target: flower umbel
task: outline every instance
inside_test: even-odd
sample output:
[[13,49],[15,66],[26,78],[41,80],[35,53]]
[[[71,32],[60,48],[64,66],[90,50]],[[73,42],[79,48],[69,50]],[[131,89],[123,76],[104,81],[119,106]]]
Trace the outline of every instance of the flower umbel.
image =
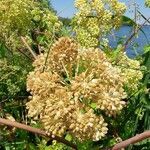
[[67,37],[62,37],[55,42],[51,48],[51,51],[48,57],[46,68],[43,73],[42,69],[44,64],[46,54],[42,54],[35,60],[34,64],[35,70],[28,75],[27,84],[27,89],[32,93],[32,99],[27,103],[28,113],[29,116],[40,120],[44,127],[47,132],[52,134],[61,136],[67,132],[71,134],[80,140],[86,140],[91,139],[96,141],[100,139],[106,135],[108,129],[105,121],[105,117],[101,114],[98,116],[94,111],[92,107],[92,103],[97,104],[95,109],[99,109],[104,112],[108,116],[116,116],[121,110],[125,106],[125,102],[121,100],[126,97],[123,87],[124,81],[120,74],[120,69],[112,66],[112,65],[107,58],[104,52],[99,49],[92,48],[88,49],[84,49],[79,47],[73,40]]

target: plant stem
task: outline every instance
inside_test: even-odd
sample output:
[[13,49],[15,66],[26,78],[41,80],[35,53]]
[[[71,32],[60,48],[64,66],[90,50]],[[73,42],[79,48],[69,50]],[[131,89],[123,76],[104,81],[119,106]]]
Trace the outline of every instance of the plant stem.
[[24,37],[21,36],[21,39],[24,44],[28,49],[34,58],[35,59],[36,59],[36,55],[31,48],[26,41]]
[[136,32],[133,32],[129,38],[128,38],[124,44],[123,51],[125,51],[128,45],[135,36],[142,28],[142,27],[148,22],[146,21],[150,19],[149,17],[144,23],[137,28]]
[[47,64],[48,58],[50,53],[51,47],[53,43],[54,37],[55,39],[55,27],[53,27],[53,33],[51,39],[51,40],[48,51],[46,55],[45,62],[43,67],[43,71],[41,72],[44,72]]
[[55,140],[62,143],[66,144],[68,146],[72,147],[73,149],[77,150],[77,146],[74,144],[58,136],[50,135],[49,135],[44,131],[43,130],[31,127],[31,126],[16,122],[11,121],[7,119],[0,118],[0,124],[3,124],[9,126],[14,127],[28,131],[33,133],[38,134],[42,136],[48,137],[53,140]]
[[150,130],[146,131],[131,138],[121,142],[120,143],[115,145],[112,149],[113,150],[121,150],[119,149],[124,148],[130,145],[131,144],[133,144],[141,141],[147,138],[150,138]]

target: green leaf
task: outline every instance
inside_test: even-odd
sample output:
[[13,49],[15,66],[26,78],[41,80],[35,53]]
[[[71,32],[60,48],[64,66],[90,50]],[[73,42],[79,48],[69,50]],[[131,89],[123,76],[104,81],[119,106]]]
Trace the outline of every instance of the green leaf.
[[91,108],[96,109],[97,105],[96,103],[92,103],[90,104]]
[[72,141],[72,136],[69,134],[67,134],[65,138],[66,140],[71,141]]
[[144,48],[144,53],[146,53],[150,51],[150,45],[146,45]]

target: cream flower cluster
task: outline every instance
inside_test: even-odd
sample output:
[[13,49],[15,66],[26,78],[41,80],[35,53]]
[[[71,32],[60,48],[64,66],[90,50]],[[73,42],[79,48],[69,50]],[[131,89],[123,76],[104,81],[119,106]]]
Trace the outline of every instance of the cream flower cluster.
[[[50,54],[48,56],[46,66],[44,70],[45,60],[47,54],[42,54],[35,60],[34,64],[35,70],[28,75],[27,82],[27,88],[32,94],[31,100],[27,103],[28,115],[36,119],[39,119],[43,125],[44,129],[49,133],[56,135],[61,136],[68,132],[68,133],[82,141],[90,139],[97,141],[106,135],[108,129],[103,114],[110,116],[116,116],[122,109],[125,105],[125,103],[122,99],[126,97],[123,87],[124,81],[120,75],[120,69],[112,66],[106,57],[105,53],[98,49],[91,48],[89,49],[83,49],[79,48],[77,44],[71,39],[67,37],[63,37],[57,40],[51,48]],[[103,113],[98,115],[93,110],[92,104],[96,105],[96,109],[100,109]]]
[[114,27],[115,29],[119,25],[121,21],[121,17],[124,13],[126,9],[126,6],[122,3],[117,0],[91,0],[76,0],[75,3],[75,5],[78,10],[78,11],[74,19],[75,26],[74,29],[75,33],[76,31],[76,36],[77,40],[82,46],[87,47],[95,47],[99,44],[99,40],[102,36],[102,35],[106,34],[106,32],[110,31],[110,29]]

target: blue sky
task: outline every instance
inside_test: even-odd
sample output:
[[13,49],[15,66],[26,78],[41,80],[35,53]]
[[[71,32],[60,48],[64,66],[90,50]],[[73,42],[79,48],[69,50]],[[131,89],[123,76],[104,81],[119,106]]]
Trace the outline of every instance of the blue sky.
[[[59,16],[65,17],[69,17],[69,18],[73,16],[74,13],[75,15],[76,9],[74,7],[74,0],[51,0],[52,4],[55,9],[56,10],[57,10]],[[140,10],[139,8],[140,12],[142,12],[148,19],[150,16],[150,8],[145,8],[144,4],[144,0],[135,0],[136,2],[139,6]],[[126,15],[130,17],[131,18],[133,18],[133,13],[130,11],[133,10],[133,5],[132,8],[129,12],[129,9],[126,13]],[[131,3],[131,1],[133,2],[134,0],[120,0],[121,2],[125,2],[128,7]],[[141,22],[143,22],[142,18],[140,21]]]

